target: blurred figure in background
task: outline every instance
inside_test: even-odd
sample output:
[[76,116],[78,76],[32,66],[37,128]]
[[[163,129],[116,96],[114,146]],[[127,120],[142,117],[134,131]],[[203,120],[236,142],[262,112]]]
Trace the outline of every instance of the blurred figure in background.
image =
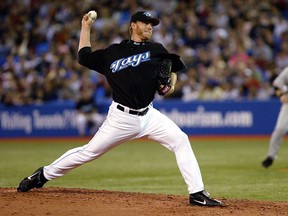
[[279,98],[282,104],[274,130],[270,139],[269,147],[268,152],[266,159],[262,162],[262,166],[266,168],[267,168],[272,165],[273,161],[275,160],[281,144],[283,138],[288,130],[288,114],[287,116],[288,110],[288,67],[286,67],[276,78],[273,83],[273,85],[275,89],[275,93]]
[[[105,118],[104,116],[99,113],[98,112],[97,106],[94,99],[93,95],[93,91],[88,90],[86,89],[82,89],[80,95],[80,97],[76,103],[76,108],[77,112],[76,117],[76,126],[78,130],[78,132],[80,136],[84,136],[92,134],[95,134],[99,127],[103,122]],[[86,133],[88,132],[89,134]]]

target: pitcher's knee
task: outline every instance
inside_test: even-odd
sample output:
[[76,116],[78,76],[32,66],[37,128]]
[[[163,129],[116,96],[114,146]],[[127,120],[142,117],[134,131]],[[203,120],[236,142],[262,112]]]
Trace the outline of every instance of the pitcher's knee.
[[178,145],[176,146],[183,145],[190,145],[190,142],[188,137],[184,132],[180,132],[182,133],[178,133],[175,137],[176,137],[175,143]]
[[178,137],[180,137],[180,140],[181,138],[183,142],[189,142],[189,137],[188,139],[187,133],[186,135],[183,131],[181,134],[182,135]]

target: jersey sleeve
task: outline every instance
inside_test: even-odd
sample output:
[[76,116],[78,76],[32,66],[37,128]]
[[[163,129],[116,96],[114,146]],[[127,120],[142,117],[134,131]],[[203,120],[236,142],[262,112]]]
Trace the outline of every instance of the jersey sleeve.
[[84,47],[78,51],[78,60],[79,64],[88,68],[92,70],[94,70],[102,74],[104,74],[105,68],[105,50],[103,49],[97,50],[93,52],[92,51],[91,47]]
[[162,44],[155,42],[155,43],[157,47],[158,52],[161,53],[168,53],[168,51]]
[[162,58],[171,60],[172,62],[172,67],[171,71],[173,72],[177,72],[182,70],[186,70],[187,68],[186,64],[184,62],[179,55],[173,53],[169,53],[166,48],[162,45],[160,44],[156,44],[158,45],[158,49],[159,51],[154,57],[158,58]]

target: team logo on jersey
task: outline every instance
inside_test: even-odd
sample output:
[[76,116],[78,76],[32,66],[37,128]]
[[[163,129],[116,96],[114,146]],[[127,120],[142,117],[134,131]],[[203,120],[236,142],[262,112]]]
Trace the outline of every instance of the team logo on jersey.
[[112,71],[114,73],[118,71],[122,70],[128,67],[129,66],[135,67],[139,65],[140,63],[145,62],[151,60],[150,57],[150,51],[148,51],[146,52],[131,56],[127,58],[123,58],[115,61],[111,64],[110,68]]

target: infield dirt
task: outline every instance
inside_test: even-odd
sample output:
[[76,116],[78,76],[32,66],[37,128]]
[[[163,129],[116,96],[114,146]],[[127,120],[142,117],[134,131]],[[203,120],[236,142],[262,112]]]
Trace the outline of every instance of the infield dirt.
[[16,192],[16,188],[0,188],[0,215],[6,216],[31,215],[40,216],[44,215],[79,216],[101,215],[108,216],[150,216],[189,215],[198,216],[207,215],[212,216],[216,215],[225,216],[246,216],[250,215],[257,216],[273,216],[288,215],[288,202],[256,201],[229,199],[218,197],[213,197],[220,199],[229,205],[226,207],[206,207],[190,206],[188,203],[188,196],[149,194],[126,192],[118,192],[112,191],[63,188],[47,187],[48,188],[35,189],[26,193]]

